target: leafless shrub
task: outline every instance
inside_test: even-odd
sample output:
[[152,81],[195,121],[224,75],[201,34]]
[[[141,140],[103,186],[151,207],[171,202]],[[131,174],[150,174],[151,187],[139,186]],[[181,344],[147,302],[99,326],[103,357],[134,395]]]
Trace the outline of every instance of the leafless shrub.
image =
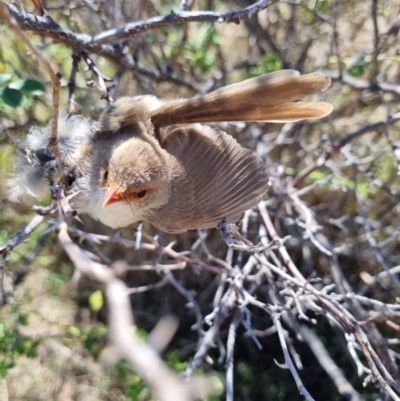
[[[57,21],[63,19],[64,6],[48,4],[49,15],[40,1],[34,1],[37,14],[23,11],[22,4],[0,4],[0,18],[37,54],[25,32],[32,31],[31,37],[44,36],[43,48],[51,42],[64,44],[72,56],[68,103],[68,111],[98,112],[105,102],[91,108],[80,98],[76,100],[80,67],[86,64],[97,81],[89,84],[100,97],[109,101],[126,91],[130,94],[141,92],[171,92],[183,94],[209,91],[230,77],[270,67],[271,59],[259,64],[261,56],[273,55],[281,67],[305,70],[321,69],[333,79],[333,87],[324,96],[335,105],[335,113],[324,122],[286,124],[282,126],[230,124],[223,127],[257,152],[268,164],[272,188],[257,209],[245,213],[236,237],[244,250],[261,241],[266,248],[253,253],[225,247],[223,239],[214,231],[170,237],[140,225],[135,232],[102,233],[88,221],[86,228],[72,222],[75,216],[61,195],[49,208],[38,208],[30,223],[0,247],[2,279],[6,276],[7,256],[44,221],[43,233],[53,229],[74,267],[73,283],[86,275],[103,288],[108,300],[110,340],[116,355],[125,357],[160,400],[189,400],[213,392],[211,380],[192,380],[194,370],[209,363],[218,347],[218,362],[225,366],[226,400],[233,400],[236,339],[247,335],[261,353],[267,337],[277,333],[285,360],[283,367],[290,369],[300,393],[308,400],[313,399],[300,379],[302,364],[293,340],[303,341],[335,385],[343,399],[360,400],[364,397],[336,363],[329,346],[322,339],[322,327],[326,322],[347,348],[341,349],[370,393],[380,393],[379,399],[400,400],[398,334],[400,327],[398,239],[400,235],[398,166],[399,162],[396,128],[399,99],[397,58],[398,17],[399,3],[373,2],[321,2],[311,9],[308,2],[274,1],[243,2],[229,1],[217,11],[201,11],[202,3],[183,1],[175,12],[158,16],[159,3],[137,1],[134,8],[127,2],[72,2],[69,7],[82,13],[73,31],[62,28]],[[197,343],[183,378],[168,370],[158,353],[166,347],[176,328],[161,321],[151,334],[147,344],[141,342],[131,333],[132,315],[128,295],[139,296],[157,288],[166,291],[168,286],[174,289],[192,312]],[[197,33],[189,22],[215,22],[224,40],[212,42],[202,55],[213,52],[216,70],[210,69],[202,76],[184,54],[188,39]],[[148,271],[157,273],[158,281],[151,280],[139,286],[127,286],[122,279],[131,273],[145,277]],[[40,63],[51,77],[54,89],[53,113],[58,113],[57,88],[59,78],[39,51]],[[158,30],[184,23],[173,48]],[[99,66],[104,58],[112,64],[114,83],[111,87]],[[240,24],[240,33],[246,37],[235,55],[232,22]],[[13,294],[1,281],[1,304],[7,303]],[[201,284],[194,285],[191,276],[202,277]],[[91,14],[90,26],[79,25]]]

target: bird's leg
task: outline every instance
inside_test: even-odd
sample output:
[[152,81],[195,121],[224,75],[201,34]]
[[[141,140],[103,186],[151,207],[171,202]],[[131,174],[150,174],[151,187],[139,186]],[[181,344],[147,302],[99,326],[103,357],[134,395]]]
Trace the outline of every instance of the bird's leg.
[[235,244],[234,240],[231,234],[236,227],[237,230],[237,225],[235,224],[228,224],[226,219],[225,217],[217,224],[217,228],[220,232],[227,245],[231,248],[233,248]]
[[[251,253],[257,253],[266,251],[277,248],[283,245],[283,240],[274,240],[266,245],[258,244],[260,245],[254,245],[240,234],[237,229],[237,224],[228,224],[225,217],[217,225],[217,229],[220,231],[222,236],[229,248],[236,250],[243,251]],[[237,243],[233,238],[232,234],[240,239],[242,243]]]

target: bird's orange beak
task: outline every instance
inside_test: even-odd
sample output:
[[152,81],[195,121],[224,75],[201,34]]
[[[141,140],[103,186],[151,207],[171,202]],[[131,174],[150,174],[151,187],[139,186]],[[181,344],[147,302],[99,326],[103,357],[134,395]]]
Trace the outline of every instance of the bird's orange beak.
[[121,193],[120,193],[115,189],[111,189],[113,190],[108,189],[103,203],[103,207],[105,207],[117,202],[123,200]]

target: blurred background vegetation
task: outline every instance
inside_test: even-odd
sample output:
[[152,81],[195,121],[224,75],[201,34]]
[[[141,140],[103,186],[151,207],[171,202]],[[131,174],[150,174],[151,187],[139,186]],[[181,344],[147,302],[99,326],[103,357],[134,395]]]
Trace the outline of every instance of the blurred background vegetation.
[[[272,186],[267,203],[280,234],[293,236],[288,248],[299,269],[307,277],[319,277],[326,284],[333,281],[330,266],[299,225],[297,212],[283,199],[287,186],[302,171],[347,135],[369,125],[386,119],[398,111],[400,96],[399,39],[400,1],[282,0],[239,24],[215,23],[182,23],[133,36],[113,44],[121,59],[114,59],[98,50],[88,53],[104,75],[114,78],[114,97],[151,93],[164,98],[190,96],[250,77],[285,68],[297,69],[303,73],[321,70],[333,78],[332,88],[317,97],[335,104],[335,112],[323,121],[284,126],[270,124],[221,124],[222,128],[267,160],[271,174]],[[6,389],[10,400],[122,400],[153,400],[146,386],[123,361],[115,367],[107,362],[107,306],[98,285],[83,277],[76,286],[70,284],[73,268],[60,247],[52,230],[44,223],[1,264],[2,302],[0,314],[0,393]],[[384,269],[400,265],[399,240],[400,236],[398,160],[394,151],[399,138],[398,125],[392,123],[355,138],[310,174],[299,186],[310,188],[301,198],[309,207],[325,236],[330,242],[346,278],[355,292],[363,290],[371,298],[394,304],[399,293],[399,285],[390,279],[371,285],[371,279]],[[29,207],[6,200],[6,183],[18,151],[12,142],[25,137],[31,125],[45,126],[51,117],[51,83],[38,62],[4,24],[0,27],[0,245],[29,222],[34,215]],[[252,320],[264,350],[260,352],[243,329],[238,330],[235,357],[235,400],[302,400],[289,371],[280,368],[275,362],[284,363],[276,333],[268,336],[262,333],[272,325],[271,320],[255,309]],[[54,20],[67,30],[92,35],[134,21],[167,14],[179,8],[179,2],[115,0],[74,0],[67,2],[48,0],[45,7]],[[131,300],[139,333],[144,339],[163,315],[172,314],[179,318],[179,329],[163,357],[174,370],[181,373],[195,353],[198,337],[191,328],[195,321],[193,310],[186,307],[186,301],[172,286],[132,295]],[[371,384],[365,387],[346,351],[346,342],[339,330],[323,320],[318,320],[318,336],[346,377],[365,400],[376,400],[380,392]],[[305,343],[293,334],[291,342],[304,364],[300,374],[306,387],[316,400],[345,400]],[[60,111],[68,110],[68,82],[72,66],[72,50],[51,38],[27,32],[56,71],[63,72]],[[195,297],[205,316],[210,312],[218,282],[216,276],[201,270],[187,268],[174,274]],[[85,85],[95,77],[82,61],[75,82],[76,112],[96,119],[108,105]],[[112,260],[124,259],[135,265],[155,259],[150,253],[106,244],[101,250]],[[235,11],[252,3],[247,0],[192,0],[192,10]],[[163,235],[145,224],[144,231],[162,236],[164,243],[177,240],[176,250],[188,250],[196,240],[198,233],[191,232],[180,236]],[[124,276],[128,286],[137,287],[158,281],[159,273],[133,270]],[[206,238],[211,252],[224,260],[227,250],[216,231]],[[111,230],[83,216],[84,224],[74,223],[80,229],[101,234],[113,234]],[[206,372],[224,372],[224,363],[218,363],[217,347],[201,369]],[[391,324],[377,323],[384,338],[399,337],[399,317]],[[399,362],[399,343],[393,343],[392,356]],[[35,14],[33,3],[23,0],[25,11]],[[125,237],[134,238],[135,228],[122,230]],[[129,68],[122,61],[129,58]],[[208,400],[224,399],[222,395]]]

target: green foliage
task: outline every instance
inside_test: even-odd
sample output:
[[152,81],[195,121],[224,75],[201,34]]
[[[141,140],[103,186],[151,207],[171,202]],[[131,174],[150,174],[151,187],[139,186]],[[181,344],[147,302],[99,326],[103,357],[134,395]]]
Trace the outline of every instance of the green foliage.
[[13,108],[22,107],[25,103],[26,99],[25,95],[36,96],[40,96],[44,94],[46,90],[44,85],[40,82],[36,80],[32,79],[21,79],[15,80],[11,82],[13,75],[9,73],[0,74],[0,88],[4,87],[0,92],[0,110],[6,105]]
[[[11,369],[18,357],[25,356],[29,358],[33,358],[37,356],[37,348],[39,344],[39,340],[34,340],[28,337],[21,337],[14,327],[3,322],[0,322],[0,377],[5,377],[9,369]],[[22,314],[18,316],[19,324],[27,325],[28,321],[28,315]]]
[[107,337],[108,331],[108,327],[101,325],[88,325],[81,328],[76,326],[72,326],[68,327],[68,333],[70,336],[70,338],[65,340],[66,343],[82,343],[96,361],[98,359],[104,349],[104,345]]
[[36,80],[30,79],[26,79],[22,80],[18,80],[13,82],[9,85],[9,87],[22,92],[26,94],[29,94],[35,96],[39,96],[44,94],[46,90],[45,86],[40,82]]
[[96,361],[98,359],[104,347],[104,343],[106,339],[108,332],[108,328],[104,326],[96,326],[88,325],[82,329],[82,336],[83,336],[81,340],[86,348],[91,354]]
[[[355,181],[351,178],[347,176],[342,176],[338,175],[333,178],[332,183],[340,186],[349,190],[357,190],[358,194],[360,195],[362,199],[364,199],[368,198],[368,183],[364,180],[360,179],[357,181]],[[325,185],[329,188],[332,184],[328,183]]]
[[393,181],[398,181],[398,167],[391,153],[392,152],[385,152],[377,161],[374,170],[374,176],[378,179],[382,181],[387,183]]
[[[7,264],[11,271],[19,268],[26,263],[26,257],[31,252],[37,252],[41,249],[41,253],[36,256],[35,260],[37,264],[48,268],[53,265],[57,257],[50,248],[51,242],[55,238],[54,234],[43,234],[47,223],[42,223],[39,227],[35,229],[27,239],[16,247],[10,254]],[[60,273],[55,273],[50,270],[46,271],[46,290],[53,293],[54,295],[59,296],[60,288],[66,284],[70,275],[67,276]],[[9,235],[5,229],[0,232],[0,244],[6,241],[10,235]],[[25,214],[25,218],[21,225],[26,224],[29,220]],[[48,247],[42,248],[45,243]],[[61,268],[66,265],[60,264]],[[2,222],[0,219],[0,225]]]
[[202,401],[219,401],[223,398],[220,397],[223,395],[224,391],[225,390],[223,381],[218,377],[217,376],[213,376],[209,378],[212,380],[215,393],[215,395],[210,397],[206,397],[202,398]]
[[332,0],[309,0],[305,3],[307,8],[300,8],[301,15],[304,17],[304,21],[308,23],[312,23],[316,25],[320,23],[319,19],[316,14],[317,13],[324,14],[329,13],[330,7],[332,7]]
[[185,57],[191,60],[191,64],[196,68],[202,73],[208,73],[214,65],[216,60],[214,51],[209,51],[212,45],[220,43],[220,38],[216,30],[214,25],[208,23],[201,25],[196,35],[192,36],[188,41],[188,47],[185,53]]
[[0,243],[3,243],[7,241],[8,237],[8,232],[5,230],[0,230]]
[[133,326],[132,329],[135,334],[140,340],[145,341],[147,340],[148,335],[147,331],[137,326]]
[[10,253],[9,262],[10,266],[14,265],[15,266],[19,265],[24,262],[26,255],[35,248],[42,236],[43,224],[36,229],[26,241],[21,243],[14,251]]
[[[120,380],[123,386],[125,395],[130,401],[145,400],[149,401],[155,399],[151,394],[147,386],[131,369],[129,364],[124,359],[115,366]],[[164,358],[171,369],[178,373],[183,373],[187,366],[188,362],[183,362],[180,360],[176,351],[170,351]],[[215,388],[218,395],[213,397],[207,397],[201,399],[204,401],[219,401],[220,399],[219,395],[224,391],[224,387],[220,379],[216,375],[213,379]]]
[[320,180],[327,178],[328,174],[326,171],[316,170],[310,174],[310,178],[315,181]]
[[[159,82],[136,72],[132,80],[132,70],[126,71],[94,53],[89,54],[104,75],[114,76],[118,70],[124,75],[117,95],[133,95],[156,88],[160,97],[166,93],[172,97],[187,96],[185,88],[168,81],[168,72],[194,85],[213,79],[225,78],[225,74],[234,81],[244,78],[243,64],[252,77],[282,69],[282,61],[277,53],[270,53],[268,42],[261,47],[257,32],[246,28],[251,21],[239,24],[180,24],[142,34],[125,41],[121,49],[121,56],[131,57],[131,43],[140,46],[139,66],[159,73],[162,77]],[[369,6],[352,2],[335,5],[334,0],[307,0],[287,3],[278,2],[265,13],[253,17],[277,45],[285,56],[285,65],[304,68],[305,72],[320,68],[334,70],[340,60],[344,70],[354,77],[368,77],[373,52],[370,35],[372,24],[364,17],[371,14]],[[374,235],[379,241],[385,239],[385,230],[395,233],[398,213],[394,213],[396,199],[387,201],[386,194],[363,174],[358,174],[338,155],[329,162],[338,164],[334,170],[328,164],[312,172],[303,185],[319,180],[317,188],[306,196],[310,204],[326,203],[326,211],[315,215],[326,235],[339,239],[333,244],[339,250],[342,233],[329,228],[328,219],[348,214],[346,222],[350,227],[352,215],[358,211],[355,193],[364,200],[367,217],[378,216],[382,229],[376,229]],[[4,127],[35,121],[45,123],[50,116],[50,97],[44,97],[46,86],[34,79],[20,79],[16,77],[48,77],[38,62],[4,25],[0,29],[3,34],[0,52],[0,116],[7,120]],[[331,126],[313,122],[311,129],[302,131],[301,143],[314,142],[317,135],[322,138],[320,146],[326,147],[326,137],[335,142],[345,132],[387,117],[387,110],[398,110],[398,98],[385,95],[381,115],[374,99],[373,104],[355,101],[361,97],[359,91],[335,81],[333,93],[321,94],[317,98],[335,102],[336,111]],[[256,355],[248,355],[248,348],[235,347],[235,400],[301,400],[289,372],[263,365]],[[100,321],[105,315],[103,293],[84,283],[75,301],[85,313],[76,312],[68,323],[62,323],[68,332],[57,339],[74,349],[85,347],[84,357],[97,360],[108,343],[106,326]],[[37,343],[31,339],[21,337],[15,327],[28,325],[30,314],[45,321],[46,317],[33,309],[38,304],[32,302],[32,308],[14,314],[9,304],[2,307],[8,314],[0,325],[0,376],[4,376],[20,355],[31,357],[36,353]],[[71,275],[71,264],[60,257],[62,253],[54,235],[53,242],[36,256],[34,264],[46,269],[44,285],[37,284],[41,304],[45,304],[49,295],[61,299],[65,296],[65,286]],[[50,1],[52,17],[63,26],[87,34],[98,33],[104,25],[114,26],[115,21],[106,21],[110,10],[102,7],[98,24],[92,8],[79,7],[73,10]],[[71,49],[48,38],[29,32],[30,38],[56,70],[63,73],[60,112],[66,111],[67,91],[66,85],[71,69]],[[129,400],[154,400],[145,383],[131,371],[129,364],[124,361],[117,365],[119,387]],[[98,93],[86,91],[86,81],[95,77],[81,62],[76,81],[77,113],[98,117]],[[362,166],[372,177],[391,187],[396,194],[399,188],[396,164],[391,151]],[[280,152],[271,152],[271,162],[284,166],[286,175],[295,176],[304,168],[304,153],[296,143],[290,142],[278,145]],[[0,222],[0,244],[21,228],[31,217],[26,210],[3,201],[1,205]],[[398,58],[394,41],[389,41],[378,57],[380,78],[384,82],[396,82]],[[11,273],[26,263],[26,258],[42,240],[43,229],[39,229],[11,254],[6,266],[7,273]],[[138,18],[166,14],[179,7],[178,3],[148,2],[143,13],[138,12]],[[163,357],[173,370],[180,373],[185,370],[189,356],[181,357],[183,347],[176,346]],[[6,143],[7,138],[1,143],[0,171],[5,178],[13,162],[14,148]],[[361,259],[367,248],[363,247],[363,235],[349,240],[364,269],[371,271],[371,258]],[[379,2],[377,11],[388,15],[378,15],[381,26],[388,26],[396,7],[389,2]],[[155,320],[160,293],[150,302],[137,302],[138,309]],[[17,286],[15,302],[24,306],[37,297],[38,293]],[[309,389],[317,399],[337,400],[339,396],[319,397],[316,391],[325,387],[319,377]],[[352,271],[357,272],[360,265],[344,254],[339,254],[345,268],[353,264]],[[338,48],[333,52],[331,21],[337,22]],[[388,125],[386,134],[381,136],[387,147],[386,135],[397,141],[396,130]],[[203,311],[209,309],[209,297],[203,296],[198,301]],[[215,9],[227,11],[230,5],[216,1]],[[144,342],[147,337],[147,331],[132,328]],[[315,378],[315,370],[299,372],[305,378]],[[377,394],[365,394],[369,389],[361,390],[363,399],[375,399]],[[355,141],[351,145],[355,155],[363,154]],[[390,256],[397,254],[395,244],[384,253]],[[261,351],[263,361],[274,361],[265,354],[270,346]],[[197,7],[203,10],[212,3],[200,2]],[[22,137],[27,128],[10,134]],[[319,270],[321,259],[311,260]],[[93,24],[86,24],[88,14],[93,17]],[[196,279],[196,294],[203,294]],[[351,12],[347,15],[340,15],[347,8]],[[175,311],[173,304],[164,309]],[[216,396],[206,401],[215,401],[221,399]],[[48,383],[42,382],[37,387],[45,387]],[[183,241],[177,246],[185,250]],[[33,328],[40,334],[41,326]],[[224,331],[220,339],[225,342]],[[188,336],[177,333],[187,340]],[[140,256],[135,263],[143,261]],[[130,86],[123,83],[133,81]],[[36,96],[42,96],[38,102]]]
[[322,12],[326,13],[330,11],[330,7],[332,6],[333,2],[332,0],[309,0],[308,5],[309,9],[313,9],[317,12]]
[[[85,347],[90,353],[95,360],[98,360],[105,347],[107,343],[108,327],[99,323],[91,325],[87,325],[83,327],[73,326],[69,326],[67,330],[69,337],[64,339],[67,344],[72,343],[82,343]],[[131,329],[135,331],[135,333],[142,341],[146,340],[148,335],[146,331],[141,329],[135,326]],[[174,366],[178,366],[179,361],[176,361]]]
[[8,82],[12,77],[13,75],[9,73],[3,73],[5,74],[0,74],[0,86],[2,86]]
[[282,61],[278,54],[272,53],[268,53],[270,54],[264,54],[261,58],[259,63],[255,66],[250,68],[249,72],[250,76],[254,77],[257,76],[267,73],[273,72],[282,69]]
[[19,107],[23,106],[24,102],[24,95],[22,91],[18,90],[8,87],[7,87],[1,92],[0,97],[5,104],[13,108]]
[[97,290],[90,294],[88,301],[89,301],[89,304],[92,311],[97,312],[101,310],[104,304],[104,300],[103,295],[101,290]]
[[286,166],[285,169],[285,174],[289,176],[295,176],[297,174],[297,170],[291,167]]
[[135,401],[139,399],[144,400],[150,400],[152,399],[148,388],[144,382],[135,374],[132,371],[127,361],[123,360],[116,365],[116,369],[120,380],[123,386],[123,390],[128,400]]
[[297,391],[293,387],[286,385],[291,378],[291,376],[288,370],[282,370],[279,375],[276,374],[277,368],[272,366],[269,368],[262,366],[265,368],[260,371],[260,367],[239,360],[236,365],[235,374],[236,394],[242,394],[238,399],[280,400],[302,400]]
[[348,73],[353,77],[358,78],[362,77],[366,72],[367,74],[370,64],[366,57],[361,57],[363,58],[351,59],[349,61]]
[[188,366],[188,362],[186,361],[184,362],[180,361],[178,354],[176,351],[170,351],[166,356],[166,361],[171,368],[176,372],[181,373],[183,373],[187,366]]
[[[330,180],[324,183],[324,188],[334,190],[339,186],[348,190],[357,190],[362,199],[367,199],[369,195],[369,191],[368,182],[360,178],[356,183],[352,178],[348,176],[343,176],[337,175]],[[329,174],[327,171],[316,170],[309,174],[309,179],[313,181],[318,181],[323,180],[327,178]],[[290,167],[285,167],[285,173],[290,176],[296,176],[298,173],[298,171]]]
[[364,75],[368,70],[369,65],[365,63],[366,64],[362,63],[363,64],[358,64],[352,67],[348,70],[349,74],[350,75],[356,78],[358,78]]
[[[195,71],[201,74],[209,73],[215,66],[216,60],[216,56],[214,46],[221,43],[221,38],[216,30],[214,25],[209,23],[199,25],[196,35],[190,36],[182,49],[181,48],[182,32],[184,28],[184,24],[177,24],[176,26],[162,29],[160,29],[160,33],[165,39],[165,44],[162,52],[154,48],[154,52],[159,57],[160,61],[165,58],[170,59],[180,53],[183,58],[190,63],[191,68]],[[147,43],[154,45],[154,40],[150,35],[146,37]]]
[[[68,283],[69,279],[69,277],[65,275],[58,272],[47,271],[46,276],[46,290],[51,294],[55,296],[59,293],[60,289]],[[47,257],[45,261],[43,257],[40,258],[44,263],[42,265],[46,266],[47,265],[51,266],[50,265],[54,262],[54,258],[50,256],[48,259]],[[38,257],[37,262],[40,262]]]

